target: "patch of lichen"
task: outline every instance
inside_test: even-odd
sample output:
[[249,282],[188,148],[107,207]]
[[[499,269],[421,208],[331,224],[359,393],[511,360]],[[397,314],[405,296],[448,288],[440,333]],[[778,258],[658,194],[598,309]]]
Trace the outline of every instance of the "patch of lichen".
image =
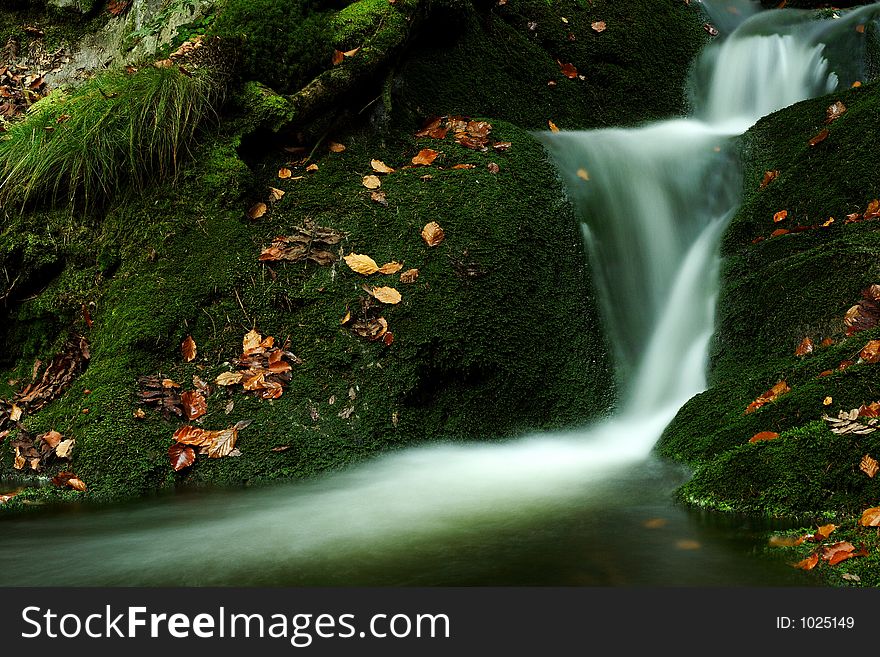
[[[694,479],[681,490],[687,501],[716,508],[772,513],[857,510],[864,505],[876,505],[880,487],[857,468],[863,454],[880,452],[874,434],[864,437],[836,436],[819,420],[824,412],[832,415],[880,399],[880,372],[875,364],[859,363],[839,372],[841,361],[855,361],[868,340],[880,337],[876,329],[846,337],[843,316],[859,299],[861,290],[880,279],[878,221],[845,224],[846,214],[864,211],[869,201],[880,196],[880,169],[872,150],[880,92],[875,84],[796,104],[761,120],[741,141],[745,165],[743,204],[725,234],[722,247],[725,258],[718,308],[717,331],[712,348],[709,390],[688,402],[667,430],[658,446],[661,453],[689,462],[696,468]],[[786,380],[793,390],[753,413],[745,414],[746,405],[779,380]],[[825,109],[838,98],[847,105],[847,112],[828,126],[829,138],[812,148],[807,141],[825,127]],[[834,216],[830,226],[770,237],[776,228],[822,224]],[[776,431],[781,437],[766,444],[748,445],[749,437],[760,431]],[[814,353],[800,360],[793,353],[805,336],[817,346]],[[762,190],[759,185],[767,170],[779,170],[779,176]],[[774,225],[774,212],[787,209],[789,218]],[[834,339],[834,346],[818,347],[824,337]],[[818,376],[831,369],[831,376]]]
[[[413,48],[408,59],[398,68],[394,102],[419,121],[433,114],[453,113],[497,116],[529,129],[546,129],[548,119],[564,129],[572,129],[635,124],[653,119],[686,113],[685,83],[690,63],[707,39],[698,8],[679,3],[631,2],[618,3],[599,0],[588,5],[569,0],[550,3],[543,0],[514,0],[485,10],[464,9],[437,16],[432,28]],[[570,79],[562,75],[558,62],[574,64],[584,79]],[[596,21],[604,21],[608,27],[599,34],[590,27]]]
[[[230,146],[239,136],[222,134],[199,149],[177,184],[111,207],[94,230],[92,258],[113,244],[120,264],[97,285],[86,276],[70,312],[93,300],[93,328],[75,325],[91,341],[91,365],[63,397],[26,421],[29,432],[55,429],[78,439],[72,469],[89,484],[91,499],[110,500],[183,484],[242,484],[282,477],[302,477],[357,461],[378,452],[426,440],[500,438],[532,429],[571,426],[605,411],[611,405],[610,372],[576,223],[543,149],[519,128],[497,121],[493,137],[514,143],[508,153],[475,153],[449,141],[417,143],[410,135],[415,126],[382,136],[366,127],[337,137],[349,147],[342,154],[318,153],[319,170],[300,180],[278,180],[276,172],[289,158],[280,150],[252,159],[249,172]],[[211,382],[241,350],[241,336],[252,327],[285,343],[303,360],[281,399],[265,402],[232,390],[214,390],[203,426],[217,430],[241,420],[254,420],[240,435],[241,457],[211,460],[201,456],[193,468],[175,475],[168,463],[167,450],[180,421],[164,419],[151,409],[144,420],[136,419],[138,376],[162,372],[189,388],[194,374]],[[395,337],[391,345],[363,340],[339,323],[347,308],[357,312],[365,280],[341,263],[329,268],[295,262],[267,267],[257,261],[261,247],[307,220],[346,232],[342,250],[368,253],[381,263],[395,259],[421,271],[416,284],[401,285],[395,276],[370,278],[369,283],[397,286],[405,300],[383,312]],[[389,207],[372,202],[360,182],[374,157],[398,168],[427,145],[442,151],[437,167],[401,170],[383,179]],[[269,185],[286,189],[286,195],[258,222],[248,222],[244,212],[253,201],[265,199]],[[436,249],[426,247],[418,233],[430,219],[443,224],[448,238]],[[33,357],[50,355],[50,346],[25,352],[22,342],[13,342],[19,357],[9,371],[28,372]],[[197,339],[200,357],[192,364],[182,364],[178,347],[187,334]],[[11,451],[0,446],[4,471],[11,469]],[[455,267],[477,266],[481,276],[470,278]],[[476,170],[449,170],[450,164],[475,163]],[[14,319],[22,316],[30,301],[16,305]],[[501,166],[498,175],[485,169],[490,160]],[[96,265],[79,269],[94,276]]]

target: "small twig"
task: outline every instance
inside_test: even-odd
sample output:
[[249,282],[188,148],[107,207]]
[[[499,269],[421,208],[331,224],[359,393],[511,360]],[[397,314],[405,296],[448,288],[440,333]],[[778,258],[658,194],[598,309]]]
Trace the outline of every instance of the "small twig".
[[235,288],[235,295],[238,302],[248,323],[254,325],[250,318],[240,298],[237,288]]

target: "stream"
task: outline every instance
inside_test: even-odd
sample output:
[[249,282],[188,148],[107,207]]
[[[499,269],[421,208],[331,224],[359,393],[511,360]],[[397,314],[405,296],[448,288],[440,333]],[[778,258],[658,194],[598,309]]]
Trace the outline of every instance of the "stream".
[[688,478],[686,470],[652,457],[652,447],[682,404],[705,388],[708,345],[713,332],[719,266],[718,241],[739,202],[742,175],[730,141],[769,112],[863,79],[865,58],[854,28],[879,13],[876,4],[815,21],[813,13],[790,10],[758,11],[755,3],[711,1],[705,6],[723,33],[703,52],[692,73],[693,116],[633,128],[537,134],[558,166],[580,217],[607,333],[616,357],[620,404],[613,417],[576,431],[536,435],[504,443],[434,445],[403,450],[315,480],[260,489],[189,492],[111,507],[76,506],[42,514],[0,518],[0,585],[715,585],[805,585],[803,574],[778,561],[758,556],[769,521],[698,513],[675,505],[671,492]]

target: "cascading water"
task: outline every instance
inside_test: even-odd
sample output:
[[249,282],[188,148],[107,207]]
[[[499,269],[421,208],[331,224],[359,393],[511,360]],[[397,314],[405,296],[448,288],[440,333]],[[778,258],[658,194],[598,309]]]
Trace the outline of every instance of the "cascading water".
[[[612,419],[579,432],[531,437],[501,445],[448,445],[407,450],[311,483],[243,493],[187,498],[129,509],[7,522],[3,524],[0,553],[7,565],[26,553],[31,563],[52,563],[63,554],[63,565],[51,571],[3,568],[0,579],[15,584],[181,584],[298,582],[294,573],[330,563],[329,570],[342,570],[349,559],[371,560],[390,553],[401,559],[434,542],[448,546],[442,557],[448,561],[486,531],[527,541],[522,528],[541,515],[592,505],[605,511],[614,504],[606,490],[645,465],[650,450],[679,406],[703,388],[707,346],[713,327],[717,240],[736,205],[740,186],[737,163],[727,151],[728,138],[743,131],[765,113],[829,90],[838,82],[823,54],[824,25],[787,12],[766,12],[750,18],[728,38],[706,52],[696,73],[695,105],[698,118],[673,120],[644,127],[540,135],[562,171],[572,198],[584,219],[584,231],[608,332],[616,351],[623,393],[620,410]],[[626,496],[632,505],[639,496],[631,491]],[[358,581],[343,574],[342,582]]]

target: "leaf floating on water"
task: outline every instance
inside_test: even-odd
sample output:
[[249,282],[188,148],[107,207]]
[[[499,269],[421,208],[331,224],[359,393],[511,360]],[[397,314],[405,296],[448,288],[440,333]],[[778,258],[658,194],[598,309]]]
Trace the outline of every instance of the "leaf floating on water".
[[767,544],[771,547],[792,547],[801,545],[805,539],[803,536],[793,537],[795,536],[771,536]]
[[821,131],[807,142],[809,146],[813,147],[824,141],[829,135],[829,130],[826,128]]
[[777,178],[779,174],[779,170],[769,170],[771,171],[766,171],[762,180],[759,188],[762,189],[766,188],[771,182]]
[[445,238],[445,234],[443,230],[437,222],[430,222],[424,226],[421,232],[421,235],[426,244],[430,247],[435,247],[442,243]]
[[589,174],[586,169],[582,168],[579,168],[576,173],[577,177],[584,181],[589,181],[590,179]]
[[195,461],[195,452],[192,447],[179,443],[174,443],[169,448],[168,452],[171,465],[174,471],[179,471],[192,465]]
[[653,518],[647,520],[643,522],[643,526],[648,529],[657,529],[665,527],[668,523],[668,520],[664,518]]
[[197,357],[197,346],[193,338],[188,335],[181,345],[181,353],[185,362],[192,362]]
[[344,259],[349,268],[358,273],[364,275],[370,275],[379,271],[379,267],[373,259],[366,255],[353,253],[345,256]]
[[869,455],[867,453],[861,460],[859,466],[860,470],[866,474],[870,478],[874,477],[880,469],[880,463]]
[[676,542],[676,548],[680,550],[696,550],[701,549],[702,546],[700,542],[694,540],[686,539],[681,539]]
[[773,440],[779,437],[778,433],[770,431],[763,431],[756,434],[749,439],[749,443],[755,443],[757,442]]
[[845,105],[840,101],[838,100],[827,108],[826,112],[826,116],[825,123],[828,124],[835,120],[845,113],[847,109]]
[[799,357],[803,357],[809,354],[813,353],[814,348],[812,340],[808,337],[805,337],[797,347],[795,351],[795,356]]

